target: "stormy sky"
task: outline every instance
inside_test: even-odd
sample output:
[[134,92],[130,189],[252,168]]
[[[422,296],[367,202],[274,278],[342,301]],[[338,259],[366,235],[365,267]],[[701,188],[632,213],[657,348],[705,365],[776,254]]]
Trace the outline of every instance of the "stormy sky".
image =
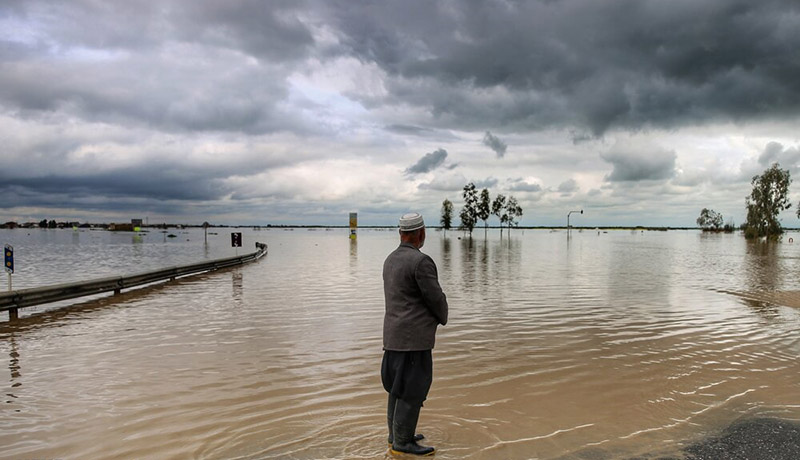
[[[349,212],[358,212],[361,225],[393,224],[407,210],[422,211],[428,223],[437,223],[442,200],[449,199],[460,209],[460,191],[469,181],[495,194],[515,195],[523,209],[522,225],[565,225],[567,211],[584,209],[574,225],[646,225],[693,226],[702,208],[712,208],[737,225],[743,222],[751,178],[777,161],[796,178],[800,172],[800,5],[793,1],[710,0],[372,1],[128,1],[124,2],[5,0],[0,10],[0,221],[50,218],[96,222],[145,218],[152,222],[252,224],[347,224]],[[793,209],[783,215],[784,226],[800,226]],[[789,189],[795,207],[800,199],[800,185]]]

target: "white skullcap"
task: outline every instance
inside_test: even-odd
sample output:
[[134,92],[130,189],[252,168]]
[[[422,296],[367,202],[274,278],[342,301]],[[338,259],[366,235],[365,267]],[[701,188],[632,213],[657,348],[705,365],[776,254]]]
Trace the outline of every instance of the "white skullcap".
[[399,221],[399,226],[400,230],[405,232],[409,231],[413,231],[424,227],[424,223],[423,218],[418,212],[404,214]]

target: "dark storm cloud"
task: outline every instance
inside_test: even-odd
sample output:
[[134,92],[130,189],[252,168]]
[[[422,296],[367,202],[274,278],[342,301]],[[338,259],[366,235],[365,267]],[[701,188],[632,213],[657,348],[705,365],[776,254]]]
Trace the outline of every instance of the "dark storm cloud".
[[473,129],[488,121],[526,128],[573,127],[599,136],[611,128],[676,127],[717,120],[745,120],[797,116],[800,112],[800,18],[797,2],[786,0],[733,0],[679,1],[578,0],[544,2],[344,2],[329,16],[341,35],[342,52],[376,64],[391,77],[385,86],[391,93],[383,102],[391,105],[403,101],[426,107],[435,123]]
[[39,191],[35,187],[1,185],[0,190],[5,198],[0,205],[0,209],[11,209],[17,207],[34,207],[71,210],[76,209],[84,211],[107,212],[111,214],[148,211],[168,215],[179,215],[186,210],[187,201],[173,200],[148,200],[144,198],[135,196],[122,196],[104,197],[89,193],[84,190],[62,190],[55,193],[48,191]]
[[[304,2],[286,0],[265,2],[257,0],[246,0],[234,2],[204,2],[193,4],[191,8],[173,8],[169,17],[178,25],[180,37],[188,41],[195,40],[199,36],[204,42],[232,49],[241,50],[259,58],[283,61],[298,59],[308,54],[314,41],[308,26],[297,17]],[[186,6],[182,2],[178,6]]]
[[[241,202],[255,201],[261,190],[234,189],[244,176],[325,157],[337,159],[369,151],[362,163],[368,169],[385,159],[372,151],[386,151],[384,141],[414,149],[471,143],[484,132],[487,144],[501,158],[508,147],[486,128],[522,139],[536,131],[566,134],[578,143],[622,130],[643,132],[733,121],[738,126],[775,119],[790,124],[800,113],[800,5],[790,0],[608,0],[456,1],[390,0],[162,1],[132,0],[127,2],[10,0],[0,3],[0,115],[3,119],[0,187],[18,207],[59,203],[68,206],[155,205],[178,202],[191,206],[235,196]],[[676,175],[675,152],[644,148],[635,151],[614,149],[602,156],[609,165],[608,190],[638,185],[632,181],[677,178],[687,185],[695,179]],[[428,187],[458,191],[467,181],[441,148],[405,170],[407,176],[432,171]],[[181,164],[183,152],[214,143],[237,144],[252,163],[246,168],[227,169],[209,155],[193,154],[194,164]],[[746,163],[756,169],[776,160],[793,169],[799,160],[796,147],[768,146],[759,160]],[[524,155],[549,166],[581,156],[585,150],[555,154],[539,149]],[[511,190],[542,192],[541,185],[510,181]],[[154,146],[169,144],[162,155],[151,154]],[[275,191],[276,210],[286,205]],[[95,168],[87,162],[93,155],[101,165]],[[174,159],[153,165],[156,156]]]
[[413,125],[403,124],[392,124],[384,127],[385,130],[394,134],[405,136],[411,136],[429,139],[441,142],[447,142],[460,140],[458,136],[454,135],[451,131],[447,130],[435,129]]
[[172,67],[164,60],[151,61],[125,57],[121,63],[115,59],[79,65],[67,63],[44,65],[36,63],[9,67],[0,76],[0,105],[21,111],[25,116],[34,117],[38,111],[44,117],[56,111],[89,121],[146,126],[164,131],[230,131],[250,133],[261,133],[292,129],[293,123],[298,131],[304,129],[297,117],[279,108],[277,102],[286,97],[286,89],[277,84],[261,81],[270,72],[266,69],[232,69],[223,75],[219,74],[211,62],[196,62],[186,66],[176,65]]
[[157,50],[167,42],[201,43],[210,47],[233,49],[259,58],[283,61],[297,59],[307,55],[314,42],[310,30],[298,17],[303,11],[304,2],[288,0],[264,2],[249,0],[233,2],[190,2],[175,0],[154,1],[136,0],[119,3],[110,3],[81,0],[67,2],[31,1],[17,2],[15,8],[4,8],[0,12],[16,18],[35,18],[39,26],[45,28],[52,47],[77,46],[93,49],[142,50]]
[[[286,130],[304,133],[310,126],[294,118],[279,104],[288,98],[287,77],[295,72],[303,75],[307,58],[324,63],[342,56],[379,67],[385,75],[383,96],[360,91],[347,94],[372,108],[405,105],[422,108],[428,116],[419,123],[427,129],[477,130],[488,123],[514,129],[567,128],[583,137],[601,135],[610,129],[670,128],[716,121],[782,118],[800,113],[800,16],[796,2],[785,0],[737,0],[673,1],[649,0],[493,2],[360,1],[198,2],[29,2],[4,3],[0,16],[19,22],[34,19],[39,33],[16,39],[0,35],[0,104],[10,110],[65,111],[81,118],[134,120],[167,130],[210,130],[262,133]],[[82,61],[82,54],[110,53],[107,60]],[[501,143],[490,146],[502,157]]]
[[386,126],[386,129],[389,131],[400,134],[409,135],[422,136],[430,134],[433,130],[426,128],[412,125],[396,124]]
[[482,143],[492,149],[496,153],[498,158],[503,158],[506,152],[507,148],[507,144],[505,143],[497,137],[493,135],[490,131],[486,131]]
[[430,172],[444,164],[448,154],[446,150],[441,148],[423,156],[419,161],[406,169],[405,174],[410,175],[425,173]]
[[[34,19],[38,33],[11,39],[0,36],[0,107],[28,117],[58,112],[84,120],[143,125],[162,131],[227,131],[254,134],[288,131],[306,134],[314,129],[313,125],[282,104],[290,94],[286,76],[293,71],[292,64],[309,56],[314,42],[308,27],[298,19],[297,2],[198,2],[129,2],[115,4],[81,1],[59,4],[31,1],[6,9],[0,6],[0,14],[9,24]],[[18,26],[23,32],[31,26]]]
[[27,190],[42,196],[61,197],[93,197],[106,199],[112,202],[115,197],[138,197],[159,200],[209,200],[220,199],[227,191],[216,178],[175,170],[158,172],[144,169],[133,169],[135,170],[114,171],[106,173],[90,174],[78,176],[51,175],[27,178],[3,177],[0,190],[16,190],[19,194]]
[[650,180],[663,180],[673,178],[676,173],[676,155],[674,151],[668,151],[655,147],[627,147],[615,149],[607,153],[601,154],[601,158],[613,166],[613,170],[605,179],[611,182],[632,182]]

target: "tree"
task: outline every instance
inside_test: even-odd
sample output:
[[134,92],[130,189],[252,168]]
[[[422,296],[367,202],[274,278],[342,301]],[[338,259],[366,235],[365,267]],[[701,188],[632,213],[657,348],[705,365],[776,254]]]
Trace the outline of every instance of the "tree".
[[491,204],[490,195],[488,189],[484,188],[481,192],[479,201],[477,205],[477,216],[480,220],[484,221],[485,231],[485,237],[488,230],[488,219],[491,215]]
[[704,230],[720,230],[723,226],[723,216],[715,211],[705,208],[703,208],[700,215],[696,221],[698,226],[699,226]]
[[516,217],[522,217],[523,213],[521,206],[518,203],[515,197],[511,196],[507,200],[506,209],[507,219],[509,226],[509,234],[512,225],[516,225],[517,223]]
[[447,230],[451,229],[452,224],[453,208],[453,204],[447,199],[445,199],[442,204],[442,213],[440,222],[446,233]]
[[48,224],[48,228],[50,229],[54,229],[57,228],[57,224],[55,220],[50,220]]
[[39,228],[46,228],[48,227],[48,223],[47,219],[44,219],[38,223]]
[[507,222],[508,216],[506,206],[506,198],[503,194],[498,194],[495,199],[492,203],[492,214],[498,217],[500,221],[501,235],[502,236],[503,225]]
[[788,196],[788,188],[791,182],[789,170],[781,170],[779,163],[775,163],[761,175],[753,177],[751,183],[753,187],[751,194],[746,199],[747,216],[745,226],[745,238],[763,237],[776,237],[783,232],[778,217],[781,211],[789,209],[791,205]]
[[469,232],[471,237],[474,227],[478,219],[478,199],[476,189],[474,183],[469,183],[464,188],[462,194],[465,203],[460,213],[461,224],[461,228]]

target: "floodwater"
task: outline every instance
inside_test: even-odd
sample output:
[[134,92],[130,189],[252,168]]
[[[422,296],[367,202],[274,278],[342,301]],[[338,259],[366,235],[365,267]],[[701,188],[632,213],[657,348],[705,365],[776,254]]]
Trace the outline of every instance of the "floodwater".
[[[435,259],[450,306],[450,324],[439,328],[434,356],[434,382],[417,426],[442,459],[610,459],[678,457],[685,445],[719,433],[735,420],[764,416],[800,420],[800,276],[800,241],[777,243],[747,243],[741,235],[707,235],[694,231],[577,231],[514,230],[511,235],[476,230],[471,241],[457,232],[430,232],[424,250]],[[390,459],[386,443],[385,396],[379,378],[383,305],[381,270],[383,259],[398,244],[396,231],[361,230],[357,241],[349,241],[346,230],[245,231],[245,254],[256,241],[269,243],[269,255],[255,263],[79,303],[68,309],[22,309],[17,323],[0,322],[0,355],[8,362],[0,371],[3,398],[0,415],[0,458]],[[204,244],[202,230],[190,230],[181,241],[168,242],[160,233],[138,239],[52,231],[46,237],[24,230],[0,231],[0,237],[13,241],[18,269],[14,285],[31,286],[69,279],[127,273],[232,254],[226,232]],[[47,244],[52,257],[22,257]]]

